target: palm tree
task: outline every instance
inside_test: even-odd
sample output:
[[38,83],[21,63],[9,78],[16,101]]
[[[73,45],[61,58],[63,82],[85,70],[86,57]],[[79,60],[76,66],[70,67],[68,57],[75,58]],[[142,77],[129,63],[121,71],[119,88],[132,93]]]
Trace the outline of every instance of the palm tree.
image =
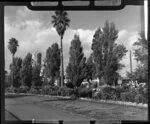
[[13,68],[14,62],[14,56],[17,50],[17,48],[19,45],[18,46],[18,41],[14,38],[10,38],[12,39],[9,39],[8,45],[8,49],[9,49],[12,55],[12,86],[13,88],[14,78],[14,72]]
[[62,43],[63,37],[67,27],[69,27],[70,18],[69,20],[68,15],[68,13],[66,11],[60,10],[62,11],[55,11],[55,15],[52,16],[52,21],[53,27],[55,27],[57,32],[60,37],[61,51],[60,49],[61,64],[61,68],[60,72],[62,73],[60,73],[61,79],[61,87],[63,87],[64,81],[64,75],[63,60],[63,47]]

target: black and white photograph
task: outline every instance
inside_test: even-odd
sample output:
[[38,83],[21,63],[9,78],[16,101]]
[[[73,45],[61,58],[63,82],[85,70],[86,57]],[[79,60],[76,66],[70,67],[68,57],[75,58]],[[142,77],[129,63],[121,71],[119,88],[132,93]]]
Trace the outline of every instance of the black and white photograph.
[[145,28],[144,5],[135,6],[133,5],[128,5],[120,10],[110,10],[96,11],[92,10],[86,11],[60,10],[34,11],[25,6],[10,6],[5,6],[4,11],[4,46],[5,68],[5,77],[4,81],[5,95],[5,121],[21,121],[30,120],[33,122],[57,122],[62,119],[64,124],[87,124],[91,120],[96,120],[95,124],[110,124],[119,122],[121,120],[141,120],[143,121],[148,119],[148,42]]

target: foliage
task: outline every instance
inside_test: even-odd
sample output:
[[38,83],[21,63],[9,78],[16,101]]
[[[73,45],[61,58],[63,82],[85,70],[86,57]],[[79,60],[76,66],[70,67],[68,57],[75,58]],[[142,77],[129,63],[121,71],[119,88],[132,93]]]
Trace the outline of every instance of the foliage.
[[40,94],[41,92],[42,91],[38,88],[34,86],[32,86],[29,91],[29,93],[34,94]]
[[14,92],[16,88],[12,87],[7,87],[5,90],[5,92],[14,93]]
[[14,39],[16,38],[11,38],[10,40],[9,38],[8,47],[8,48],[12,54],[13,55],[16,53],[17,49],[17,48],[19,45],[18,44],[18,40]]
[[[49,94],[50,95],[54,93],[55,94],[54,92],[58,92],[59,88],[58,86],[50,86],[50,85],[46,85],[42,87],[42,92],[43,94]],[[52,93],[53,92],[53,93]]]
[[96,68],[94,63],[93,54],[90,54],[90,56],[87,61],[87,69],[88,69],[87,73],[88,71],[87,75],[87,79],[88,81],[94,79],[94,78],[96,74],[95,75],[96,71],[95,72]]
[[37,66],[38,64],[41,68],[41,61],[42,55],[43,54],[39,53],[37,55]]
[[24,59],[22,65],[21,73],[22,81],[22,85],[24,85],[30,87],[31,87],[32,77],[32,57],[31,53],[28,53]]
[[12,86],[11,85],[12,80],[11,75],[12,74],[9,74],[5,73],[5,81],[4,79],[5,84],[5,88]]
[[41,68],[40,70],[40,65],[34,65],[36,66],[32,67],[32,85],[35,86],[41,86],[42,84],[42,83],[40,75]]
[[108,100],[108,99],[111,100],[116,100],[116,96],[115,89],[111,87],[104,87],[102,90],[102,98]]
[[147,101],[145,97],[141,94],[137,94],[135,97],[135,101],[138,103],[147,103]]
[[55,15],[52,16],[52,23],[55,28],[56,28],[57,32],[60,37],[63,37],[65,31],[68,26],[69,28],[69,24],[70,20],[68,17],[68,13],[65,11],[55,11]]
[[119,100],[120,102],[121,98],[121,93],[124,93],[125,91],[123,87],[115,87],[115,88],[108,86],[104,87],[102,87],[101,86],[100,91],[96,92],[93,96],[95,98],[106,100]]
[[73,84],[71,82],[67,82],[66,85],[66,87],[71,88],[73,88]]
[[121,99],[122,101],[131,102],[135,102],[135,94],[132,94],[132,92],[124,92],[122,93],[121,94]]
[[133,80],[137,80],[139,82],[148,82],[148,41],[145,39],[144,32],[141,32],[140,35],[140,37],[137,42],[134,43],[135,48],[136,46],[134,53],[135,58],[137,61],[138,62],[139,62],[138,66],[132,74],[128,72],[127,75],[130,79],[132,77]]
[[42,87],[42,93],[45,94],[49,94],[47,93],[51,92],[51,86],[47,85],[46,85]]
[[13,73],[13,80],[14,78],[13,86],[17,88],[21,85],[21,73],[22,63],[22,59],[19,57],[15,57],[13,60],[13,64],[10,64],[10,71],[11,77]]
[[64,96],[70,96],[74,94],[74,90],[71,88],[65,87],[61,87],[58,92],[59,92],[59,95]]
[[17,90],[18,93],[27,93],[29,91],[29,87],[27,86],[20,86]]
[[56,80],[59,76],[60,64],[60,51],[59,47],[57,43],[53,43],[55,44],[52,44],[52,46],[48,48],[46,52],[45,67],[46,76],[51,79],[51,85],[54,85],[55,78]]
[[[17,48],[19,45],[18,44],[18,40],[14,39],[16,38],[12,38],[10,39],[9,40],[8,45],[8,49],[9,49],[12,55],[12,66],[14,61],[14,56],[17,50]],[[14,77],[13,70],[12,71],[12,81],[11,79],[12,83],[11,85],[13,86],[14,81]],[[12,69],[13,69],[13,68],[12,67]]]
[[60,53],[61,57],[60,55],[61,61],[61,72],[60,70],[61,74],[60,72],[61,76],[61,81],[60,79],[61,83],[61,87],[63,87],[64,83],[64,74],[63,59],[63,46],[62,41],[66,28],[69,27],[70,19],[68,17],[68,13],[66,11],[60,10],[59,11],[55,11],[55,15],[52,16],[52,21],[53,27],[55,27],[57,32],[60,37],[61,40],[60,41],[61,50]]
[[141,62],[141,64],[145,64],[143,65],[148,66],[148,41],[145,39],[144,32],[141,32],[140,35],[140,37],[137,42],[133,43],[135,44],[133,45],[137,47],[137,49],[135,49],[135,53],[134,53],[136,60]]
[[99,79],[104,78],[105,83],[111,85],[113,84],[114,80],[116,80],[116,77],[117,79],[119,75],[117,71],[123,67],[124,66],[119,63],[120,61],[127,51],[125,47],[122,45],[118,45],[114,42],[117,40],[118,36],[118,30],[116,30],[115,25],[114,23],[109,24],[107,20],[103,29],[99,28],[98,28],[95,33],[93,37],[92,46],[94,60],[96,67],[96,75]]
[[84,56],[83,49],[81,45],[81,42],[78,35],[76,35],[75,33],[74,38],[71,42],[70,50],[69,52],[70,56],[68,65],[66,70],[67,76],[70,81],[73,85],[75,87],[79,87],[84,79],[85,79],[87,74],[86,59]]
[[81,97],[87,97],[92,98],[92,90],[88,88],[80,88],[82,87],[78,88],[78,96]]

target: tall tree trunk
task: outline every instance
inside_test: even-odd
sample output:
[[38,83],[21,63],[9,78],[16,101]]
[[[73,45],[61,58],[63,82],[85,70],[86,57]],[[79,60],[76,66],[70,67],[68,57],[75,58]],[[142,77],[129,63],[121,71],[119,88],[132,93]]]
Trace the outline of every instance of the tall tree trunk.
[[11,85],[13,86],[11,86],[13,89],[14,81],[14,54],[12,54],[12,84]]
[[61,87],[63,87],[64,83],[64,74],[63,61],[63,48],[62,41],[63,37],[61,35],[61,48],[60,52],[61,62],[61,74],[60,72],[61,80]]

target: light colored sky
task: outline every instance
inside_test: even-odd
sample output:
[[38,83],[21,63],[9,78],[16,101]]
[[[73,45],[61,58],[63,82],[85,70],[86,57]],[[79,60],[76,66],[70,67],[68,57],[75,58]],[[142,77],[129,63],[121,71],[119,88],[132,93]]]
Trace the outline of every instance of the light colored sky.
[[[64,51],[64,67],[66,67],[68,63],[69,59],[69,51],[70,43],[75,33],[78,32],[81,40],[85,56],[88,58],[91,52],[92,52],[91,47],[93,35],[95,31],[98,27],[103,27],[106,20],[110,22],[115,22],[116,27],[119,31],[119,36],[117,40],[118,43],[122,43],[128,50],[133,48],[132,44],[139,38],[138,34],[143,28],[143,14],[141,13],[144,7],[133,6],[129,6],[122,9],[124,10],[112,11],[68,11],[69,17],[71,19],[70,26],[66,31],[64,37],[63,41]],[[42,57],[45,58],[46,49],[51,46],[54,42],[60,43],[60,40],[58,34],[52,26],[51,21],[51,17],[54,13],[54,11],[32,11],[25,7],[21,7],[7,6],[5,9],[5,69],[9,71],[9,66],[12,60],[11,55],[7,47],[10,38],[15,37],[19,42],[19,46],[16,54],[14,55],[19,57],[24,58],[27,53],[29,52],[33,53],[37,51],[37,50],[42,53]],[[124,75],[125,77],[126,71],[130,71],[129,66],[129,52],[123,59],[121,63],[125,64],[125,68],[119,71],[123,77]],[[137,67],[136,66],[136,62],[137,61],[133,60],[133,68]]]

